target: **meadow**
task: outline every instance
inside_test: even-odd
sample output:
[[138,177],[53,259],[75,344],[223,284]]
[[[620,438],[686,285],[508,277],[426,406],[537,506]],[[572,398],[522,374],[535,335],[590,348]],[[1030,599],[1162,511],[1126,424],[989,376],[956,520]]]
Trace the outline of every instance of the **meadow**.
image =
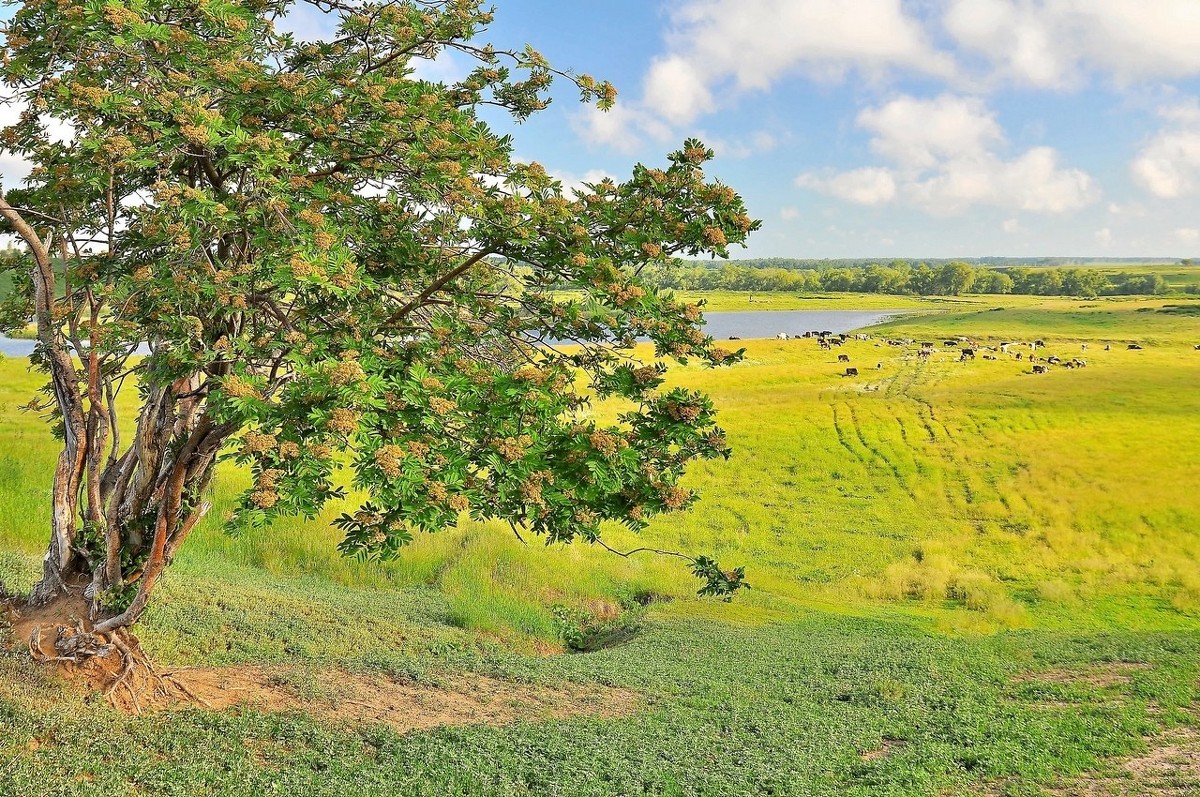
[[[716,554],[726,564],[744,564],[753,589],[729,603],[695,598],[695,582],[673,560],[519,543],[508,529],[473,523],[418,539],[398,562],[376,564],[340,559],[328,516],[231,538],[217,523],[243,481],[227,468],[213,492],[214,511],[175,563],[139,633],[155,660],[167,666],[272,666],[298,702],[284,712],[183,710],[130,718],[61,687],[14,652],[0,658],[0,793],[89,793],[101,787],[184,794],[616,794],[1038,794],[1139,751],[1156,732],[1200,724],[1200,533],[1200,464],[1191,442],[1200,438],[1200,301],[1186,298],[1072,300],[987,296],[934,301],[873,296],[846,306],[797,296],[786,309],[913,309],[914,314],[870,330],[874,337],[826,353],[811,340],[745,341],[746,362],[725,370],[679,369],[675,381],[711,392],[736,453],[729,462],[704,463],[688,478],[704,499],[688,513],[661,519],[640,537],[614,530],[608,542],[622,548],[644,544]],[[478,673],[526,685],[592,684],[633,690],[642,702],[628,717],[532,718],[501,727],[476,725],[403,734],[385,724],[339,725],[302,706],[329,698],[328,673],[372,673],[433,687],[454,673]],[[54,447],[42,422],[19,409],[38,384],[19,361],[0,361],[0,579],[16,590],[30,586],[44,544]],[[1032,375],[1027,361],[959,359],[942,341],[959,335],[985,345],[1042,338],[1046,354],[1087,359],[1087,368]],[[595,629],[621,643],[583,654],[557,654]],[[933,340],[940,351],[926,364],[884,338]],[[118,766],[100,771],[74,749],[81,738]],[[745,296],[714,296],[709,309],[762,309]],[[838,354],[847,354],[860,376],[844,377]]]

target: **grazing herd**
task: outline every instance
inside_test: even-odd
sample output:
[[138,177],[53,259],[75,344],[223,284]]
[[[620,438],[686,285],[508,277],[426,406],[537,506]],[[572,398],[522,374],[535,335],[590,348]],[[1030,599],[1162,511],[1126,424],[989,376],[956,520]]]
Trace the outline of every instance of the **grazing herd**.
[[[976,359],[979,355],[983,360],[998,361],[1005,354],[1007,358],[1030,363],[1032,374],[1046,374],[1054,366],[1070,369],[1086,368],[1088,364],[1086,360],[1077,357],[1065,358],[1054,355],[1038,356],[1038,350],[1046,348],[1046,341],[1040,338],[1025,342],[1009,341],[994,346],[977,344],[967,337],[942,340],[943,349],[957,349],[958,362]],[[864,341],[875,340],[872,335],[862,333],[852,334],[810,331],[799,335],[790,335],[782,331],[776,335],[776,340],[815,339],[822,350],[830,350],[851,340]],[[904,360],[908,360],[915,356],[920,362],[927,362],[935,353],[937,348],[932,342],[921,342],[908,338],[895,339],[884,339],[883,343],[889,346],[906,349]],[[845,377],[859,376],[859,368],[847,366],[844,371]],[[837,364],[849,364],[851,360],[849,354],[838,353]],[[1127,343],[1127,350],[1143,350],[1142,346],[1136,343]],[[1088,351],[1088,343],[1081,343],[1081,352]],[[1103,350],[1111,352],[1111,344],[1106,343]],[[877,362],[876,370],[883,369],[883,362]],[[1200,351],[1200,344],[1196,344],[1193,349]],[[738,336],[730,336],[729,340],[738,340]],[[1028,352],[1016,350],[1026,348]],[[876,348],[884,344],[876,343]]]

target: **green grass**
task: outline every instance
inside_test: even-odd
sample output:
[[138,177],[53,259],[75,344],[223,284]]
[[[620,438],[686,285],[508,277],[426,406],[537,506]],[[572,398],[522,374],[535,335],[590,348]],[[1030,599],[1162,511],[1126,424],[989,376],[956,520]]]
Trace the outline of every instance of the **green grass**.
[[[724,563],[746,565],[753,590],[729,604],[694,599],[695,582],[671,560],[616,557],[585,548],[524,547],[504,528],[475,524],[419,539],[399,562],[379,566],[340,559],[327,522],[291,522],[233,539],[215,523],[238,490],[240,474],[223,470],[213,496],[215,509],[170,571],[139,634],[162,664],[292,663],[309,669],[383,670],[419,680],[462,668],[538,683],[599,682],[643,691],[650,702],[634,716],[450,729],[400,736],[385,727],[334,728],[303,714],[182,712],[131,719],[63,692],[15,656],[0,659],[0,793],[89,794],[106,787],[178,794],[341,794],[978,794],[985,784],[998,794],[1031,795],[1110,756],[1131,753],[1154,729],[1193,720],[1181,710],[1200,698],[1200,491],[1200,465],[1189,442],[1200,438],[1200,316],[1169,311],[1186,300],[1040,300],[1029,297],[971,297],[873,330],[878,340],[847,344],[857,379],[811,341],[747,341],[747,362],[727,370],[682,369],[674,379],[712,392],[736,452],[731,462],[704,463],[688,478],[704,497],[692,512],[658,521],[641,538],[614,532],[616,545],[652,544],[718,554]],[[31,583],[44,542],[54,447],[40,421],[17,410],[37,384],[20,362],[0,361],[0,579],[19,589]],[[643,632],[623,646],[575,657],[529,655],[557,636],[550,606],[620,599],[655,594]],[[957,334],[987,341],[1045,338],[1049,353],[1087,358],[1089,368],[1033,377],[1023,361],[956,361],[942,352],[925,366],[880,341],[889,336],[940,340]],[[1116,685],[1013,680],[1021,672],[1095,667],[1107,661],[1150,664]],[[889,756],[863,760],[884,738],[898,740]]]

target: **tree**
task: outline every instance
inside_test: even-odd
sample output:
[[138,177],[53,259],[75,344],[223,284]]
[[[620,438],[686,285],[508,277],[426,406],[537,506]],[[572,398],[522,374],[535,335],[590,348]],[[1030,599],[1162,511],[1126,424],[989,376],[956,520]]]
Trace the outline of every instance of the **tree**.
[[990,268],[980,268],[975,271],[972,286],[975,292],[986,294],[1004,294],[1011,293],[1013,289],[1013,279],[1004,273]]
[[969,290],[974,279],[974,269],[967,263],[963,261],[950,261],[942,266],[938,271],[936,281],[937,291],[945,295],[959,295]]
[[[84,589],[99,634],[123,630],[140,617],[158,580],[209,506],[204,499],[219,460],[230,456],[251,472],[254,482],[227,523],[234,529],[261,526],[282,515],[314,516],[343,492],[335,475],[341,470],[370,498],[337,520],[348,556],[394,557],[415,532],[443,529],[464,516],[501,519],[551,542],[602,542],[603,522],[641,529],[653,515],[688,507],[696,497],[678,483],[689,461],[729,454],[708,397],[664,384],[665,361],[733,362],[700,328],[702,311],[647,288],[638,273],[678,256],[722,255],[758,227],[733,189],[703,177],[712,150],[691,139],[659,169],[636,165],[628,182],[602,181],[570,195],[539,164],[515,161],[510,138],[493,132],[480,115],[486,107],[521,121],[547,106],[552,79],[563,78],[605,110],[616,96],[610,84],[553,68],[534,50],[502,52],[476,39],[493,17],[475,0],[117,0],[83,3],[25,0],[6,26],[3,80],[24,111],[0,136],[0,146],[34,166],[23,187],[0,191],[0,214],[25,245],[2,323],[10,327],[35,317],[38,339],[32,363],[49,377],[39,403],[63,445],[53,480],[53,518],[43,576],[30,601],[47,602],[66,589]],[[298,5],[328,15],[339,27],[331,41],[301,41],[274,23]],[[450,85],[419,80],[412,67],[446,49],[476,59],[470,75]],[[742,571],[687,556],[705,594],[728,594],[743,586]],[[616,423],[600,424],[584,412],[590,400],[610,397],[629,404]],[[136,433],[121,438],[117,395],[137,390]],[[639,363],[630,350],[638,338],[651,340],[658,361]],[[71,125],[67,141],[49,135],[54,121]]]

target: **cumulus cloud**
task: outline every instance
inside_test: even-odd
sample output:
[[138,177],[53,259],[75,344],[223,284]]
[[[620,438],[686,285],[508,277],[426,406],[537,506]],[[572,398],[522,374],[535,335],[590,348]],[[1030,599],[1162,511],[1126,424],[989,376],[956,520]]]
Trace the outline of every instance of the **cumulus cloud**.
[[714,137],[703,131],[699,131],[696,135],[709,146],[713,149],[717,157],[724,158],[742,159],[772,151],[778,146],[778,138],[767,131],[760,131],[737,138]]
[[895,68],[947,77],[955,71],[951,58],[935,49],[918,21],[907,13],[899,0],[860,0],[852,4],[836,0],[688,0],[673,12],[668,54],[655,61],[645,78],[645,103],[676,124],[687,123],[715,108],[718,88],[739,91],[769,88],[779,77],[797,72],[820,78],[837,79],[853,69],[873,77]]
[[[920,22],[905,10],[902,0],[856,0],[855,4],[836,0],[681,0],[670,16],[665,52],[653,60],[643,79],[641,100],[619,103],[611,114],[584,111],[574,116],[574,129],[586,143],[607,145],[625,153],[634,153],[645,139],[672,139],[674,128],[688,126],[705,115],[714,113],[741,93],[768,89],[782,77],[794,74],[825,80],[837,80],[852,72],[874,80],[896,69],[948,78],[956,72],[952,57],[936,49]],[[750,154],[770,150],[774,145],[759,141],[726,146],[732,151]]]
[[1121,83],[1147,79],[1183,77],[1200,73],[1200,49],[1194,45],[1200,38],[1200,5],[1194,0],[1048,0],[946,0],[942,20],[945,29],[962,50],[972,52],[989,62],[999,76],[1038,87],[1063,88],[1080,83],[1090,70],[1099,70]]
[[1168,123],[1165,128],[1145,142],[1130,166],[1134,180],[1142,187],[1156,196],[1170,199],[1200,193],[1200,105],[1194,100],[1175,104],[1160,109],[1159,114]]
[[671,129],[656,116],[633,104],[618,102],[610,111],[602,111],[592,106],[584,107],[570,117],[570,123],[573,129],[588,146],[607,146],[625,154],[635,154],[647,138],[662,142],[668,141],[673,137]]
[[978,99],[947,95],[928,100],[902,96],[878,108],[864,109],[855,122],[872,133],[870,148],[890,164],[830,173],[808,173],[798,176],[796,184],[858,204],[877,205],[903,200],[936,215],[949,215],[979,204],[1038,213],[1065,213],[1096,201],[1100,191],[1088,173],[1060,166],[1058,152],[1048,147],[1035,147],[1008,159],[1000,153],[1005,143],[1004,133],[992,114]]
[[[28,161],[9,152],[0,153],[0,182],[6,190],[16,187],[29,175],[31,167]],[[75,129],[70,123],[44,115],[39,119],[51,141],[67,143],[75,138]],[[16,123],[27,106],[15,98],[15,94],[0,95],[0,130]]]
[[853,203],[871,206],[886,204],[895,198],[897,191],[896,177],[891,169],[867,167],[843,172],[823,175],[803,174],[796,178],[796,184],[802,187],[811,188]]
[[586,184],[597,184],[607,179],[619,182],[615,176],[601,169],[592,169],[581,175],[563,171],[549,170],[548,174],[554,179],[561,182],[565,196],[570,197],[572,193],[581,194],[589,193]]

